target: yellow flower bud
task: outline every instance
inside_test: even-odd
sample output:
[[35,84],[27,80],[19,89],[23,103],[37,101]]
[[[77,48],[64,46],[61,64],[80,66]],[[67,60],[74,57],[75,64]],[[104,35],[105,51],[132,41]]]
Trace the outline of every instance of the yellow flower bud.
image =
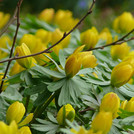
[[128,101],[126,100],[121,103],[121,107],[119,108],[124,109],[125,109],[126,105]]
[[79,71],[81,67],[82,63],[81,56],[80,58],[79,54],[75,53],[77,54],[73,54],[68,57],[66,61],[65,68],[66,75],[69,79],[70,78],[77,74]]
[[102,98],[102,99],[100,107],[100,111],[111,112],[114,119],[115,118],[117,117],[117,113],[120,106],[120,98],[117,96],[118,95],[112,92],[111,92],[107,94]]
[[34,35],[30,34],[24,34],[19,43],[21,45],[23,43],[25,43],[28,47],[30,50],[32,54],[33,52],[36,48],[37,47],[36,42],[36,37]]
[[119,87],[125,84],[130,80],[133,75],[133,68],[131,64],[127,62],[122,62],[118,64],[118,65],[113,68],[111,76],[111,84],[116,87]]
[[113,28],[118,32],[128,32],[134,28],[134,19],[131,13],[129,12],[124,12],[124,13],[115,19],[113,23]]
[[60,126],[61,125],[65,125],[65,119],[67,119],[72,122],[74,120],[75,116],[75,111],[73,107],[69,104],[68,104],[64,106],[62,106],[57,115],[57,120]]
[[17,134],[18,129],[17,125],[15,121],[12,121],[9,126],[4,123],[5,122],[0,121],[0,134]]
[[[15,55],[22,56],[30,55],[31,53],[29,49],[25,43],[21,43],[23,44],[21,46],[17,46],[15,51]],[[27,68],[32,68],[30,67],[34,66],[33,62],[36,63],[36,61],[32,58],[34,57],[27,57],[29,58],[18,59],[17,61],[22,67]]]
[[32,134],[30,128],[26,126],[25,126],[21,128],[20,128],[17,133],[18,134]]
[[121,105],[121,108],[129,112],[134,112],[134,97],[132,97],[127,103],[127,100],[123,101]]
[[81,52],[80,55],[82,58],[82,64],[83,68],[90,68],[88,67],[93,68],[97,66],[97,62],[96,64],[97,60],[96,57],[93,55],[92,54],[91,50],[90,52]]
[[94,132],[94,131],[95,130],[91,129],[85,134],[103,134],[103,132],[101,131]]
[[9,74],[11,75],[9,76],[12,76],[19,73],[24,70],[26,69],[24,68],[17,63],[19,62],[15,62],[15,63],[11,69]]
[[98,41],[99,37],[99,35],[97,29],[94,27],[92,27],[92,28],[82,33],[81,32],[80,38],[82,43],[86,45],[86,49],[94,48]]
[[[53,33],[52,31],[52,35],[51,38],[52,36],[51,41],[52,45],[59,41],[63,36],[64,33],[59,30],[61,29],[56,29]],[[57,45],[59,46],[60,44],[63,48],[67,47],[70,41],[71,36],[70,35],[67,37],[62,41]]]
[[108,28],[104,28],[101,32],[99,36],[99,40],[100,39],[106,40],[107,45],[108,44],[112,42],[112,36]]
[[22,119],[25,113],[25,108],[23,104],[18,102],[19,101],[15,102],[11,105],[9,107],[6,114],[6,119],[8,123],[10,123],[14,120],[17,122],[15,123],[19,123]]
[[47,31],[43,29],[39,29],[38,31],[37,29],[35,36],[40,39],[41,39],[41,40],[44,44],[48,44],[50,42],[51,38],[51,32]]
[[10,14],[5,14],[2,12],[0,12],[0,29],[2,29],[8,21],[10,18]]
[[127,43],[123,43],[120,45],[116,45],[111,47],[111,55],[114,60],[121,59],[122,60],[123,59],[129,54],[130,48]]
[[93,129],[94,133],[97,133],[98,131],[102,131],[103,134],[107,134],[109,132],[112,125],[112,114],[113,113],[109,112],[100,111],[93,120],[91,125],[91,129]]
[[40,19],[47,22],[48,23],[52,23],[54,16],[55,12],[53,8],[48,8],[50,9],[44,9],[39,15],[39,19]]

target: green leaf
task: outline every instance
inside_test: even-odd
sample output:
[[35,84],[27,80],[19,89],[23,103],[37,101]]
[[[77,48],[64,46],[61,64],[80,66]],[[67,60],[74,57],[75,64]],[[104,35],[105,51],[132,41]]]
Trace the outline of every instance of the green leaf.
[[51,70],[47,68],[41,67],[43,66],[36,65],[36,67],[33,67],[32,70],[34,70],[38,72],[40,72],[40,73],[45,75],[45,74],[58,78],[64,78],[65,76],[65,75],[59,72]]
[[59,53],[59,60],[62,67],[65,68],[66,59],[64,54],[63,50],[60,50]]
[[63,85],[65,83],[66,79],[63,79],[55,82],[51,82],[47,87],[49,91],[53,92],[60,89]]
[[55,119],[52,113],[48,112],[47,111],[47,115],[50,121],[52,121],[54,123],[58,124],[57,120]]
[[37,85],[35,85],[33,86],[25,89],[24,92],[26,95],[31,95],[45,91],[47,89],[47,85],[45,83],[41,83]]
[[37,106],[42,105],[46,100],[47,102],[47,99],[51,96],[51,92],[48,91],[48,90],[44,90],[46,91],[39,93],[37,98],[34,102],[34,106]]

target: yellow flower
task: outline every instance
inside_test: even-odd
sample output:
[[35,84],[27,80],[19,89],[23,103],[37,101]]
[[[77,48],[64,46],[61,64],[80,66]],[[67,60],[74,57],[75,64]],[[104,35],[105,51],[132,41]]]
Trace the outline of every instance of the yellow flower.
[[123,59],[129,54],[130,48],[127,43],[123,43],[120,45],[116,45],[111,47],[111,55],[114,60],[121,59],[122,60]]
[[18,128],[18,127],[15,121],[12,121],[9,126],[4,123],[5,122],[0,121],[0,134],[31,134],[31,132],[29,128],[29,127],[26,126],[19,129]]
[[9,106],[9,107],[6,114],[6,119],[8,123],[12,123],[10,122],[15,121],[19,126],[23,126],[27,124],[31,121],[33,117],[33,113],[31,113],[21,122],[20,122],[22,119],[25,113],[25,108],[23,104],[24,103],[20,103],[17,101],[15,102]]
[[5,122],[0,121],[0,134],[17,134],[18,129],[17,125],[15,121],[12,121],[9,126],[4,123]]
[[19,43],[21,45],[23,43],[25,43],[28,47],[30,49],[31,53],[35,50],[37,46],[36,43],[36,37],[34,35],[30,34],[24,34]]
[[127,103],[127,100],[123,101],[121,104],[121,108],[129,112],[134,112],[134,97],[132,97]]
[[69,104],[62,106],[60,110],[58,112],[57,116],[57,120],[59,125],[65,125],[65,119],[67,119],[72,122],[74,120],[75,116],[75,111],[73,107]]
[[103,132],[101,131],[94,132],[94,131],[95,130],[91,129],[85,134],[103,134]]
[[11,40],[8,36],[4,35],[5,36],[0,37],[0,59],[4,58],[9,54],[1,49],[4,49],[2,48],[7,49],[8,48],[7,45],[11,45],[12,41]]
[[100,39],[106,40],[107,45],[108,44],[112,42],[112,36],[108,28],[104,28],[101,32],[99,36],[99,40]]
[[15,62],[15,63],[11,69],[9,74],[11,75],[9,76],[12,76],[21,72],[26,69],[24,68],[17,63],[19,62]]
[[96,58],[93,54],[92,56],[92,51],[88,52],[81,52],[80,55],[82,58],[82,64],[83,68],[90,68],[88,67],[93,68],[97,66],[97,62],[96,64],[97,60]]
[[32,134],[30,128],[26,126],[25,126],[21,128],[20,128],[17,133],[18,134]]
[[[61,31],[59,30],[61,29],[57,29],[53,32],[52,33],[52,37],[51,41],[52,45],[54,44],[62,38],[64,33]],[[62,41],[57,45],[60,45],[64,48],[68,46],[68,45],[70,41],[71,37],[70,35],[68,36]]]
[[[7,87],[8,83],[7,84],[5,79],[4,81],[4,85],[3,83],[2,92],[3,90],[4,92]],[[4,73],[0,73],[0,84],[1,84],[3,76],[4,76]],[[7,77],[6,76],[6,78],[7,78]]]
[[114,20],[113,25],[114,30],[120,33],[121,32],[128,32],[134,28],[134,19],[131,13],[129,12],[124,12],[123,14],[118,17]]
[[116,118],[117,117],[117,113],[120,106],[120,98],[117,96],[118,95],[112,92],[111,92],[107,94],[106,94],[102,99],[100,107],[100,111],[111,112],[113,116],[113,118]]
[[59,26],[61,30],[65,31],[69,31],[70,30],[77,24],[79,20],[78,19],[74,19],[72,16],[72,12],[67,10],[66,11],[62,10],[58,10],[55,15],[54,19],[55,23]]
[[81,56],[80,58],[79,54],[75,53],[77,54],[73,54],[68,57],[66,61],[65,68],[66,75],[69,79],[70,78],[77,74],[81,68],[82,63]]
[[79,130],[78,131],[72,128],[70,131],[75,134],[87,134],[87,131],[84,127],[80,126],[79,125]]
[[130,80],[133,75],[134,70],[133,72],[133,66],[130,64],[132,63],[130,63],[126,61],[127,62],[122,62],[118,64],[118,65],[113,68],[111,76],[111,84],[116,87],[119,87],[125,84]]
[[5,14],[2,12],[0,12],[0,29],[2,29],[8,21],[10,18],[10,14]]
[[107,134],[109,132],[112,125],[112,114],[113,113],[109,112],[100,111],[93,120],[91,125],[91,129],[93,129],[94,133],[96,133],[100,131],[102,131],[102,134]]
[[[15,55],[20,56],[24,56],[32,54],[31,53],[29,49],[25,43],[21,43],[23,44],[21,46],[17,46],[15,51]],[[36,63],[36,62],[33,57],[27,57],[29,58],[18,59],[17,62],[23,67],[28,69],[29,68],[33,67],[34,66],[33,62]]]
[[39,19],[40,19],[47,22],[48,23],[52,23],[53,21],[54,16],[55,12],[53,8],[47,8],[49,9],[44,9],[39,15]]
[[36,31],[35,36],[40,39],[41,39],[41,40],[44,44],[48,44],[50,42],[51,38],[51,32],[47,31],[43,29],[40,29]]
[[92,27],[92,28],[82,33],[81,33],[80,37],[82,44],[85,44],[86,45],[86,49],[94,48],[98,41],[99,37],[99,35],[97,29],[94,27]]

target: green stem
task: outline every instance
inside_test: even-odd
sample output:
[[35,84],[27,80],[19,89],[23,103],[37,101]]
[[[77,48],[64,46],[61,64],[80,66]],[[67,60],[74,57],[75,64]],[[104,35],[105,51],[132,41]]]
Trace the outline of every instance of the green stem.
[[84,126],[85,124],[85,122],[79,117],[77,113],[76,112],[75,116]]
[[39,106],[35,109],[34,114],[33,122],[35,119],[35,118],[39,117],[43,112],[44,110],[45,112],[45,110],[55,97],[57,94],[57,92],[54,93],[54,94],[50,96],[46,102],[41,106]]
[[25,110],[26,108],[25,116],[27,114],[29,102],[30,100],[30,95],[26,97]]

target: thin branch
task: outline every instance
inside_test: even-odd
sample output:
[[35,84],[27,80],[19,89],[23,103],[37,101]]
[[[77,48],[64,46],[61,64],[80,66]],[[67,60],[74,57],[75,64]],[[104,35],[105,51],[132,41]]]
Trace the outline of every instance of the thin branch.
[[94,111],[95,109],[90,107],[81,111],[78,112],[81,113],[81,114],[86,112],[89,111]]
[[88,15],[92,13],[92,10],[94,5],[96,1],[97,0],[93,0],[93,2],[90,8],[83,18],[68,32],[66,33],[67,32],[64,33],[62,38],[57,42],[53,45],[46,49],[40,52],[29,55],[19,57],[15,56],[16,57],[11,58],[1,61],[0,62],[1,63],[3,63],[9,61],[20,59],[33,56],[39,55],[43,53],[48,53],[48,51],[52,48],[57,45],[69,35],[79,26]]
[[133,40],[134,40],[134,37],[128,38],[130,39],[124,39],[127,37],[132,33],[134,32],[134,29],[131,30],[131,31],[116,41],[109,44],[104,45],[99,47],[92,48],[86,51],[90,51],[100,49],[105,49],[103,48],[115,45],[119,45],[125,42],[127,42]]
[[[17,19],[17,25],[15,34],[13,39],[13,43],[11,49],[9,57],[10,59],[12,57],[13,51],[15,44],[18,32],[20,24],[19,18],[20,14],[20,7],[22,3],[23,0],[19,0],[19,2],[17,4],[17,17],[16,15]],[[2,92],[2,88],[4,83],[4,80],[7,74],[8,70],[10,66],[11,60],[9,61],[8,62],[6,69],[6,70],[2,79],[2,81],[0,87],[0,94]]]

